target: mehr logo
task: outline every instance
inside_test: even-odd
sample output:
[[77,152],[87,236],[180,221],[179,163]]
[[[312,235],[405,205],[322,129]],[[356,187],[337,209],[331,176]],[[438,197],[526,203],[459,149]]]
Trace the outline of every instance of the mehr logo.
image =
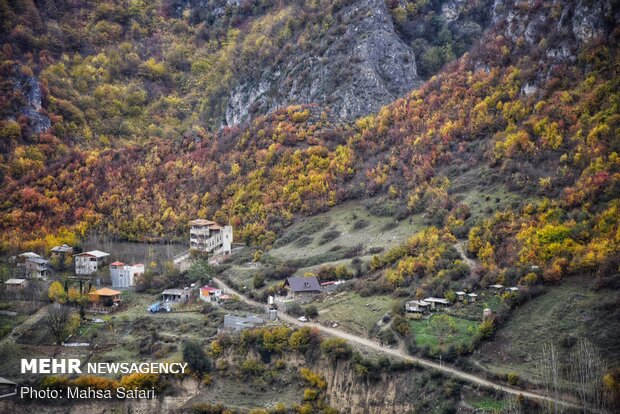
[[52,374],[83,373],[80,369],[80,359],[21,359],[21,373],[23,374],[27,373],[42,374]]

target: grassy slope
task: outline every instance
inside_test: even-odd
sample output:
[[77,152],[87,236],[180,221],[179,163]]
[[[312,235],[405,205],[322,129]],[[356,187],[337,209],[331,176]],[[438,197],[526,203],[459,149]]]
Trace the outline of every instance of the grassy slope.
[[360,297],[357,293],[345,292],[326,297],[326,298],[317,304],[319,311],[319,322],[337,323],[339,328],[356,334],[362,336],[367,336],[369,331],[388,310],[390,310],[395,300],[389,296],[383,295],[382,296]]
[[[360,202],[347,202],[315,216],[311,219],[322,221],[328,221],[328,225],[323,229],[311,234],[305,234],[312,238],[312,242],[302,247],[294,241],[288,244],[272,249],[269,254],[281,260],[300,259],[307,259],[314,256],[325,255],[336,246],[351,247],[362,245],[365,251],[360,258],[370,259],[371,254],[367,253],[370,248],[382,248],[387,249],[392,246],[400,244],[421,228],[421,218],[417,216],[398,221],[391,217],[378,217],[372,214]],[[319,244],[322,237],[327,231],[340,231],[340,236],[324,244]],[[286,233],[298,231],[299,227],[304,225],[305,220],[301,220],[290,227]],[[369,223],[366,227],[356,230],[353,225],[362,219]],[[300,274],[311,269],[300,269]],[[341,259],[334,261],[340,263]],[[317,266],[309,266],[313,268]]]
[[592,281],[584,278],[571,278],[531,301],[516,309],[508,320],[500,329],[492,342],[484,344],[480,350],[472,358],[487,369],[504,373],[516,372],[528,379],[537,379],[536,363],[541,354],[543,345],[550,342],[555,344],[562,358],[566,358],[569,351],[563,344],[567,336],[586,337],[600,349],[602,357],[611,365],[620,364],[620,341],[616,333],[620,327],[620,317],[617,304],[620,300],[620,292],[602,290],[598,292],[591,291]]

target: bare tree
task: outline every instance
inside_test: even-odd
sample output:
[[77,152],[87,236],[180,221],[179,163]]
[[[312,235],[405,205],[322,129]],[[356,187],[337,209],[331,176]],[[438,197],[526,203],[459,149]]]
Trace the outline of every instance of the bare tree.
[[45,322],[55,339],[57,344],[60,344],[65,338],[67,328],[70,318],[70,308],[56,304],[49,307],[45,318]]
[[584,338],[578,341],[570,355],[568,371],[570,380],[574,385],[577,396],[581,402],[584,412],[588,412],[586,406],[590,406],[595,409],[602,409],[604,404],[603,391],[603,377],[606,371],[606,366],[597,349],[593,346],[591,342]]
[[524,411],[521,404],[518,399],[515,395],[506,394],[504,398],[504,407],[501,414],[522,414]]
[[559,409],[558,405],[558,401],[560,389],[560,364],[557,351],[553,343],[548,343],[543,346],[542,357],[538,365],[538,370],[539,370],[546,395],[553,400],[548,403],[550,404],[549,408],[553,413],[557,414]]

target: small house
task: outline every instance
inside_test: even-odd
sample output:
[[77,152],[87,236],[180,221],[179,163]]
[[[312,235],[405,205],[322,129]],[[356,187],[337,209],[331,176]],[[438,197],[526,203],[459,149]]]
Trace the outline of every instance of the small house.
[[111,254],[97,250],[93,250],[91,251],[85,252],[74,255],[75,265],[75,273],[78,275],[90,275],[95,273],[101,268],[105,265],[107,258]]
[[114,306],[118,306],[122,301],[120,296],[122,292],[107,288],[102,288],[90,294],[92,299],[96,299],[96,302],[101,304],[107,307]]
[[110,264],[110,274],[112,286],[116,288],[129,287],[135,286],[136,282],[136,277],[139,275],[144,274],[145,269],[144,264],[138,263],[140,264],[127,265],[119,260]]
[[405,306],[405,310],[408,312],[413,313],[426,313],[429,311],[430,303],[420,300],[414,300],[406,302]]
[[31,258],[26,259],[25,263],[26,273],[29,277],[34,278],[42,278],[48,275],[49,266],[49,262],[42,258],[31,257]]
[[290,299],[297,299],[303,297],[310,296],[321,292],[321,288],[317,278],[313,276],[311,277],[288,277],[284,283],[283,287],[287,292],[286,297]]
[[5,281],[5,285],[8,291],[15,291],[20,290],[27,287],[28,283],[26,279],[22,279],[12,278]]
[[162,300],[165,302],[173,302],[175,303],[186,302],[189,300],[190,292],[188,288],[179,289],[178,288],[174,289],[167,289],[162,292]]
[[222,293],[223,292],[219,289],[214,287],[206,286],[200,289],[200,299],[206,302],[216,302],[221,297]]
[[427,298],[426,298],[422,301],[429,303],[430,305],[431,310],[435,310],[438,308],[444,308],[450,306],[450,301],[444,298],[440,298],[431,297]]
[[493,291],[493,292],[498,294],[502,292],[503,288],[504,288],[503,285],[499,284],[495,284],[488,287]]
[[62,261],[67,257],[72,255],[73,253],[73,247],[66,245],[68,244],[64,244],[62,245],[53,247],[51,250],[51,256],[52,258],[56,258]]
[[469,293],[465,296],[467,296],[467,302],[470,303],[475,303],[478,296],[476,293]]
[[517,294],[519,292],[519,288],[517,287],[509,287],[504,290],[507,292],[513,294]]
[[456,299],[459,301],[464,301],[466,294],[464,291],[459,291],[457,292],[456,293]]

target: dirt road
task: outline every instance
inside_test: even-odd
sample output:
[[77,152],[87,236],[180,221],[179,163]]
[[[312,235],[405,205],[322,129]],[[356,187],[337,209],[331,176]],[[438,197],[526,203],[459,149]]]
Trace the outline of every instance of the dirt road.
[[479,268],[480,264],[466,255],[464,244],[466,243],[465,241],[461,241],[461,242],[455,244],[453,247],[457,250],[461,257],[466,263],[470,268],[471,272],[473,272]]
[[[341,330],[310,322],[301,322],[295,318],[281,312],[278,312],[279,319],[288,323],[299,326],[307,326],[315,328],[326,334],[344,339],[351,343],[359,344],[383,353],[433,369],[440,371],[454,377],[459,378],[477,386],[483,386],[507,393],[514,396],[521,395],[527,398],[542,401],[555,402],[560,405],[575,408],[580,408],[579,405],[568,401],[560,400],[555,401],[553,398],[540,394],[503,385],[466,372],[445,364],[441,364],[431,360],[409,355],[403,350],[387,348],[372,340],[354,335]],[[249,304],[266,310],[267,305],[253,300],[233,289],[221,280],[217,278],[212,279],[224,293],[236,295],[245,302]]]

